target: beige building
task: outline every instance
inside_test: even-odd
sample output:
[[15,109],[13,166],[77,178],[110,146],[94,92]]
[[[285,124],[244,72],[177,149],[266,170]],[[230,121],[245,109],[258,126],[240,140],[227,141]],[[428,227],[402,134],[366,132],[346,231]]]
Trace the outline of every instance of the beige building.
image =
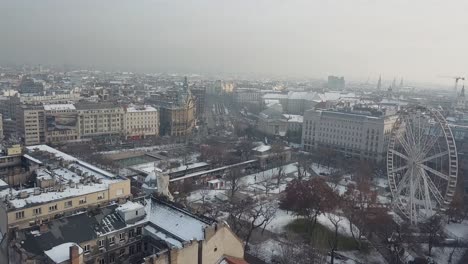
[[1,166],[10,170],[15,175],[6,174],[0,184],[0,231],[4,238],[0,245],[0,263],[5,263],[7,246],[11,245],[16,231],[37,226],[43,226],[51,221],[104,206],[114,202],[124,201],[130,197],[130,180],[113,174],[45,145],[28,146],[23,155],[11,157]]
[[45,142],[45,120],[44,107],[37,105],[22,105],[18,108],[16,121],[18,135],[21,138],[25,145],[31,145],[40,144]]
[[154,107],[148,106],[130,106],[126,108],[125,114],[124,123],[125,134],[126,138],[145,138],[149,136],[159,136],[159,112]]
[[302,137],[302,146],[305,151],[313,151],[321,147],[330,148],[342,153],[348,157],[373,160],[378,162],[381,161],[386,153],[386,145],[393,125],[397,116],[373,116],[364,113],[335,111],[331,110],[307,110],[304,115],[304,119]]
[[187,80],[185,78],[183,89],[177,93],[177,96],[171,101],[159,102],[160,116],[160,123],[161,134],[172,136],[181,137],[190,135],[195,127],[196,123],[196,103],[188,86]]
[[78,117],[76,109],[73,104],[52,104],[48,105],[43,105],[44,110],[45,142],[48,143],[63,142],[76,140],[79,138],[78,129]]
[[[10,257],[19,263],[29,262],[34,263],[70,263],[74,264],[133,263],[158,264],[179,264],[194,263],[207,264],[230,263],[223,260],[235,258],[240,263],[248,263],[243,260],[244,255],[243,242],[237,238],[226,224],[204,217],[202,218],[163,200],[152,197],[138,201],[129,201],[120,205],[112,205],[97,209],[91,214],[78,214],[59,220],[52,221],[36,229],[18,232],[18,237],[23,243],[12,243],[10,250]],[[79,226],[79,230],[73,230]],[[30,235],[31,232],[38,235]]]
[[[143,138],[149,136],[159,136],[159,111],[153,107],[147,106],[142,107],[134,106],[126,108],[108,103],[79,103],[77,104],[20,105],[17,115],[17,130],[20,137],[26,145],[33,145],[47,143],[59,143],[76,140],[93,138],[94,139],[125,136]],[[191,132],[195,124],[195,117],[193,101],[189,101],[191,102],[185,107],[168,108],[167,115],[169,121],[168,125],[174,135],[180,135]]]
[[115,136],[120,136],[124,130],[124,109],[121,107],[112,103],[79,103],[75,104],[78,114],[78,127],[80,138],[91,138]]

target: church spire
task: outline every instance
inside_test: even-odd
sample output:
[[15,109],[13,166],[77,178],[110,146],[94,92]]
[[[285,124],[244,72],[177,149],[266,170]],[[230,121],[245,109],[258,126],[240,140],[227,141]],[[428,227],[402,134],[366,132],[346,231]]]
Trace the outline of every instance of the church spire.
[[379,90],[380,92],[381,88],[381,84],[382,80],[381,79],[381,75],[379,75],[379,77],[377,85],[377,90]]
[[187,76],[184,77],[183,87],[185,91],[188,91],[188,87],[189,87],[188,83]]

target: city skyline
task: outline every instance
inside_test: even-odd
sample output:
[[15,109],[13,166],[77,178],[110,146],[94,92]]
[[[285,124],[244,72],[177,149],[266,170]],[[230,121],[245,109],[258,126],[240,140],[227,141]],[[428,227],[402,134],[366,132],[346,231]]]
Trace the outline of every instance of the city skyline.
[[463,20],[462,12],[468,4],[461,1],[440,4],[435,1],[413,1],[409,3],[402,1],[369,1],[361,0],[350,3],[339,1],[290,1],[286,4],[279,1],[247,1],[223,2],[208,0],[191,3],[180,1],[141,1],[137,4],[118,1],[107,2],[77,1],[68,4],[46,0],[39,3],[26,1],[4,2],[0,4],[0,34],[6,37],[0,49],[0,60],[6,63],[51,64],[58,65],[69,64],[89,68],[143,72],[191,72],[205,74],[217,74],[221,73],[272,76],[323,78],[328,75],[344,76],[349,80],[377,79],[380,74],[391,79],[402,76],[405,80],[451,85],[452,81],[439,76],[465,75],[463,70],[467,56],[463,54],[463,47],[468,44],[468,39],[461,33],[468,23]]

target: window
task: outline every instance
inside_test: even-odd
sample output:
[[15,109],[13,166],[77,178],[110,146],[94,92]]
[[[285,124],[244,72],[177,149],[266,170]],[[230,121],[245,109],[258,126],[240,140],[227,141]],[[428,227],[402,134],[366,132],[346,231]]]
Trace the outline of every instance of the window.
[[137,227],[136,231],[136,235],[141,235],[142,233],[142,227]]
[[57,209],[57,205],[54,205],[49,207],[49,211],[56,211]]
[[16,212],[16,213],[15,216],[16,214],[16,219],[20,219],[24,218],[24,211],[19,211],[21,212]]
[[79,200],[79,204],[85,204],[86,202],[86,197],[84,197]]
[[86,244],[83,248],[84,252],[87,253],[85,252],[90,252],[90,245],[88,244],[87,246]]
[[133,255],[135,252],[135,246],[133,245],[129,247],[129,255]]
[[40,215],[42,213],[41,210],[42,212],[41,208],[36,208],[34,209],[33,210],[33,214],[36,215]]
[[121,249],[119,253],[120,258],[121,257],[125,255],[125,249]]
[[111,237],[109,237],[109,244],[111,245],[115,243],[115,237],[113,236]]
[[101,258],[102,259],[98,259],[98,264],[105,264],[105,259]]
[[142,248],[141,243],[137,243],[139,244],[136,244],[136,251],[137,253],[142,251]]
[[114,263],[116,258],[115,254],[111,254],[109,257],[109,263]]
[[121,189],[117,189],[116,192],[116,196],[120,196],[123,195],[123,188],[119,188]]
[[132,229],[130,230],[129,231],[129,238],[131,238],[135,236],[135,231],[136,230]]
[[100,193],[99,195],[98,193],[97,199],[100,200],[104,199],[105,198],[105,194],[104,193]]
[[125,234],[124,233],[120,233],[119,236],[120,241],[126,240],[125,239]]
[[104,247],[104,243],[105,245],[104,240],[98,240],[98,246],[99,248]]
[[138,210],[135,211],[136,216],[138,216]]
[[64,204],[64,208],[68,208],[72,207],[72,201],[66,201]]

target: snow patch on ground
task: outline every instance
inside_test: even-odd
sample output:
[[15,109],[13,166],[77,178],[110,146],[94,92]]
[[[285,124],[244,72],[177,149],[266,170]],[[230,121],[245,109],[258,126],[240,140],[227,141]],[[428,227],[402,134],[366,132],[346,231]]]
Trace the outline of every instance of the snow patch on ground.
[[197,202],[203,202],[203,195],[206,203],[207,200],[208,201],[212,201],[216,199],[219,199],[224,200],[226,197],[226,191],[224,190],[213,190],[209,189],[211,190],[198,190],[191,192],[189,196],[187,197],[187,201],[192,203]]
[[465,242],[468,241],[468,221],[465,221],[461,223],[451,223],[445,226],[446,233],[451,237],[456,238],[460,240]]
[[368,253],[364,253],[360,251],[339,251],[336,253],[345,258],[347,259],[343,260],[339,260],[335,262],[337,263],[345,263],[349,264],[354,263],[359,264],[357,263],[376,264],[387,263],[384,258],[379,252],[374,249],[373,249]]
[[271,222],[266,226],[266,229],[272,232],[277,233],[282,233],[286,230],[283,229],[290,223],[298,217],[291,212],[288,212],[284,210],[280,209],[279,208],[276,212],[275,216]]
[[263,260],[267,262],[268,263],[272,263],[272,260],[276,257],[274,256],[280,255],[281,251],[281,243],[278,241],[271,239],[269,239],[261,243],[254,245],[252,245],[250,249],[250,253]]

